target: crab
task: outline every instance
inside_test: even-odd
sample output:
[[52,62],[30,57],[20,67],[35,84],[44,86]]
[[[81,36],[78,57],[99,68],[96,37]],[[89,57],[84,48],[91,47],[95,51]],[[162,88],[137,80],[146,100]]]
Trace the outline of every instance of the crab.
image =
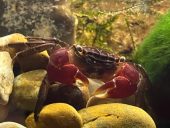
[[[14,61],[21,57],[43,51],[44,50],[48,50],[49,56],[49,62],[47,66],[47,74],[42,82],[39,92],[37,101],[34,112],[34,118],[36,122],[38,119],[38,115],[42,108],[47,97],[48,92],[50,85],[56,83],[60,83],[69,86],[76,86],[78,82],[80,85],[88,88],[89,83],[88,78],[95,78],[100,80],[105,83],[95,90],[92,96],[96,96],[102,98],[113,98],[117,99],[124,98],[128,97],[134,94],[136,95],[136,105],[141,105],[141,96],[143,96],[144,91],[148,90],[149,80],[145,71],[141,66],[130,61],[123,57],[109,53],[100,49],[91,47],[76,45],[75,44],[70,46],[66,43],[58,39],[54,38],[27,37],[28,42],[23,44],[27,46],[27,49],[26,49],[17,53],[13,60]],[[142,103],[143,107],[146,103]],[[16,43],[12,45],[18,45]]]

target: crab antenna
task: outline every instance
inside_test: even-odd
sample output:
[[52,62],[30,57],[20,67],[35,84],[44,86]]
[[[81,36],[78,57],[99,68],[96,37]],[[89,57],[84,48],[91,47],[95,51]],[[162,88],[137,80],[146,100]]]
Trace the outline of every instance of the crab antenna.
[[39,90],[38,97],[34,111],[34,117],[35,121],[38,121],[40,111],[42,110],[43,106],[47,96],[49,88],[50,83],[48,82],[47,75],[46,75],[43,80]]
[[46,44],[41,44],[37,46],[33,47],[29,47],[26,49],[17,53],[16,54],[13,58],[13,63],[14,63],[16,59],[17,61],[18,57],[24,57],[30,55],[32,55],[36,53],[41,52],[45,50],[51,50],[57,46],[53,43],[48,43]]

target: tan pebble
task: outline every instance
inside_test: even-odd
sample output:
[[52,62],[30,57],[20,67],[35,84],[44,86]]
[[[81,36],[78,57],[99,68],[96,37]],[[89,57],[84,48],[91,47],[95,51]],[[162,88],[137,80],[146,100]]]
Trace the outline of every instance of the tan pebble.
[[15,42],[20,43],[27,42],[27,40],[25,36],[19,33],[15,33],[1,37],[0,38],[0,47],[3,47],[9,45],[7,44],[17,43]]
[[34,120],[34,114],[33,113],[31,114],[26,118],[25,123],[27,127],[28,128],[37,128],[36,125],[35,121]]
[[24,110],[33,111],[36,103],[39,89],[43,79],[44,78],[46,74],[46,70],[42,70],[44,69],[40,70],[36,70],[23,73],[17,76],[14,81],[14,87],[13,92],[11,97],[12,101],[12,104],[17,107]]
[[140,108],[134,106],[118,103],[112,103],[110,104],[106,104],[98,105],[86,108],[79,111],[79,113],[81,116],[83,120],[83,127],[81,128],[133,128],[156,128],[156,126],[153,120],[150,116],[150,115]]
[[3,122],[1,123],[0,124],[0,128],[26,128],[26,127],[20,124],[13,122]]
[[4,51],[2,53],[0,50],[0,104],[5,105],[8,103],[9,97],[12,91],[13,87],[14,76],[13,69],[12,60],[9,53]]
[[[28,128],[61,128],[81,128],[82,126],[82,120],[80,116],[76,110],[71,106],[67,104],[63,103],[56,103],[52,104],[45,106],[42,110],[39,115],[39,119],[37,123],[35,124],[35,122],[33,120],[33,115],[30,115],[26,120],[26,124]],[[37,126],[35,127],[33,126]]]

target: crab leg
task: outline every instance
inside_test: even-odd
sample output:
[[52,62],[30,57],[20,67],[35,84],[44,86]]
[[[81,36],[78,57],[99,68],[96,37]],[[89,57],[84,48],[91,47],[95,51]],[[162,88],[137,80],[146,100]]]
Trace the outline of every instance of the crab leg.
[[[13,59],[13,62],[16,62],[14,61],[21,57],[26,57],[24,56],[32,55],[36,53],[41,52],[48,49],[52,49],[56,48],[56,45],[52,43],[48,43],[46,44],[41,44],[37,46],[33,47],[26,47],[28,48],[24,50],[17,53],[16,54]],[[30,43],[26,43],[25,45],[29,44]]]
[[28,40],[32,41],[36,40],[37,42],[37,40],[51,42],[55,42],[57,44],[61,45],[63,47],[68,47],[69,46],[66,42],[59,40],[61,39],[55,38],[49,38],[35,37],[27,37]]
[[148,96],[150,95],[147,95],[152,93],[151,90],[151,85],[152,85],[150,80],[145,70],[141,65],[137,64],[133,65],[135,66],[137,70],[141,73],[141,80],[139,84],[138,83],[138,87],[136,93],[135,103],[136,105],[141,107],[150,112],[151,114],[152,112],[151,108],[149,108],[150,106],[150,104],[147,99],[148,99],[152,98]]
[[139,73],[135,68],[133,65],[126,63],[119,67],[118,69],[112,80],[111,80],[107,82],[99,88],[96,90],[95,95],[104,98],[124,98],[129,96],[135,93],[137,89],[137,86],[140,81],[140,78]]
[[55,51],[50,55],[49,62],[47,66],[47,69],[49,81],[56,82],[58,82],[71,85],[75,83],[77,79],[81,80],[84,84],[88,84],[88,80],[86,76],[82,73],[80,71],[77,66],[72,63],[70,63],[70,59],[68,50],[65,48],[61,48]]
[[43,80],[39,90],[38,97],[34,111],[34,117],[35,121],[38,121],[38,115],[40,112],[43,106],[47,96],[49,88],[50,83],[48,81],[47,75],[46,75]]

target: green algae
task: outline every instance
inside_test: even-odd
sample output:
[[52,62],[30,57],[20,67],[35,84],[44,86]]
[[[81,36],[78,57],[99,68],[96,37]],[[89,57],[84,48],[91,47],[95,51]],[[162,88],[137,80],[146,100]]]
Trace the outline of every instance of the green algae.
[[141,44],[137,49],[134,54],[133,58],[135,61],[143,66],[148,74],[149,77],[151,81],[155,86],[163,83],[168,81],[168,79],[170,79],[169,75],[170,71],[170,10],[166,15],[161,17],[160,19],[152,29],[151,31]]
[[155,25],[147,36],[141,44],[136,50],[134,53],[133,58],[135,62],[141,64],[145,69],[151,81],[151,86],[149,94],[149,101],[153,111],[158,120],[158,126],[162,125],[166,125],[168,123],[163,119],[169,120],[170,118],[170,114],[169,116],[170,111],[169,106],[170,108],[170,96],[169,98],[170,90],[170,40],[170,11],[165,15],[160,17],[160,19]]

